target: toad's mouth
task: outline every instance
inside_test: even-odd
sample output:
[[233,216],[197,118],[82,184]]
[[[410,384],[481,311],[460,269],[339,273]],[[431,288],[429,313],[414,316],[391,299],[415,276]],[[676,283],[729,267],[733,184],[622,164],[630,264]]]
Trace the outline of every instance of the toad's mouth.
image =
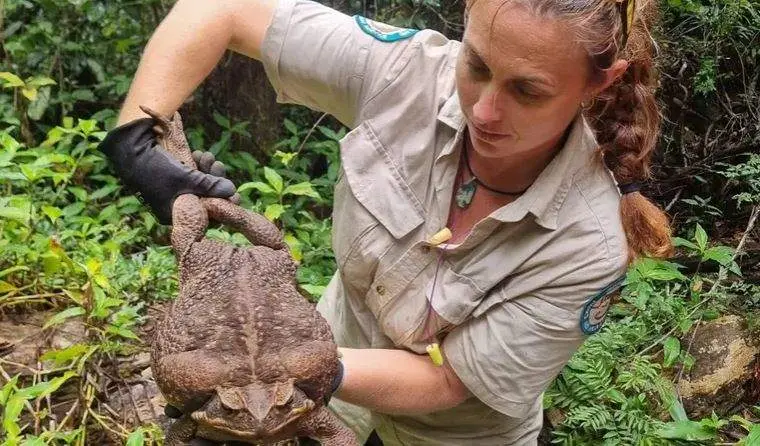
[[306,399],[300,407],[293,408],[286,416],[286,419],[279,424],[272,428],[263,427],[247,426],[249,430],[240,430],[231,426],[228,420],[221,418],[210,416],[204,411],[193,412],[190,417],[197,423],[211,427],[215,430],[225,435],[228,435],[237,439],[255,441],[278,433],[284,428],[313,410],[316,406],[312,400]]

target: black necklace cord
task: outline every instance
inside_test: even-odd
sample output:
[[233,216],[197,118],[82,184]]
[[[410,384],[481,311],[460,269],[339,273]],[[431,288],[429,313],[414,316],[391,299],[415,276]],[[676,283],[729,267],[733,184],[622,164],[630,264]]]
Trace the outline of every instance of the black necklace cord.
[[[522,190],[513,192],[509,191],[503,191],[490,186],[486,184],[475,175],[470,165],[468,153],[468,146],[467,139],[463,148],[463,154],[466,167],[473,181],[477,184],[492,192],[504,195],[512,196],[516,196],[521,195],[528,190],[529,186]],[[469,138],[469,134],[464,137]]]

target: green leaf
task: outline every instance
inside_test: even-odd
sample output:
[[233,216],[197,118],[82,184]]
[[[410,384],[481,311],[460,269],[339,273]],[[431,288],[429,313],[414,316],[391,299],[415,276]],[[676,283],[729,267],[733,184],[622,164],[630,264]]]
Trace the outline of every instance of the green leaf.
[[60,270],[62,265],[62,260],[58,255],[51,253],[44,253],[41,257],[43,264],[43,270],[45,274],[49,276],[54,274]]
[[214,113],[213,111],[213,118],[216,123],[222,127],[227,128],[229,128],[231,124],[229,119],[226,117],[215,111]]
[[90,194],[89,198],[92,200],[97,200],[113,194],[121,186],[118,184],[107,184],[107,185],[97,190]]
[[673,240],[673,245],[677,247],[686,247],[694,251],[699,251],[699,247],[697,245],[690,241],[679,237],[673,237],[672,242]]
[[106,331],[108,332],[122,337],[139,341],[140,339],[135,333],[127,328],[123,327],[119,327],[111,325],[107,327]]
[[290,120],[286,118],[285,118],[283,122],[284,126],[288,131],[290,133],[293,135],[297,135],[298,133],[298,129],[295,123],[294,123]]
[[29,226],[29,220],[31,216],[31,202],[21,202],[15,205],[0,206],[0,219],[14,220],[19,222],[26,226]]
[[688,417],[682,404],[676,396],[671,403],[668,408],[670,414],[673,420],[677,422],[688,421]]
[[17,265],[8,268],[4,270],[0,271],[0,277],[3,277],[16,272],[21,271],[30,271],[30,268],[26,266]]
[[[72,98],[78,101],[92,102],[96,100],[94,93],[90,90],[84,89],[77,89],[72,92],[71,95]],[[85,132],[88,133],[90,132]]]
[[78,215],[85,209],[86,205],[82,201],[77,201],[63,208],[63,215],[69,218]]
[[725,267],[729,266],[733,260],[733,256],[734,252],[733,248],[726,246],[715,246],[704,250],[702,257],[702,261],[712,260],[716,261],[721,265]]
[[265,183],[261,182],[247,182],[238,187],[237,192],[240,193],[253,189],[257,190],[263,194],[268,195],[276,195],[275,191],[272,187]]
[[32,101],[27,110],[27,114],[31,119],[36,121],[41,120],[50,102],[51,96],[51,91],[50,87],[41,87],[37,92],[34,99],[30,99]]
[[51,147],[60,141],[66,134],[63,128],[59,127],[55,127],[48,131],[46,140],[42,144],[43,147]]
[[677,360],[680,354],[680,341],[676,338],[671,336],[666,339],[663,344],[664,350],[664,358],[663,365],[666,367],[671,367]]
[[280,217],[284,213],[285,209],[284,205],[278,204],[272,204],[267,206],[264,213],[265,217],[271,221],[274,221]]
[[78,307],[71,307],[56,314],[46,321],[46,322],[43,326],[43,330],[49,327],[57,325],[63,323],[67,319],[73,317],[80,316],[85,314],[85,309],[81,307],[77,306]]
[[288,246],[292,257],[295,262],[300,262],[303,257],[301,243],[294,235],[290,233],[286,233],[284,236],[284,241]]
[[21,444],[21,446],[47,446],[47,443],[40,438],[35,436],[26,436],[24,440]]
[[39,383],[33,386],[24,388],[19,390],[16,395],[28,400],[28,399],[41,398],[51,394],[54,392],[70,378],[77,375],[77,373],[73,371],[68,371],[63,376],[57,377],[49,381]]
[[63,211],[57,207],[47,205],[43,205],[41,208],[42,212],[54,223],[63,213]]
[[143,428],[139,428],[133,432],[128,436],[125,446],[143,446],[144,442],[144,432]]
[[264,167],[264,175],[268,182],[276,192],[278,195],[282,194],[283,188],[283,180],[279,173],[278,174],[275,170],[268,167]]
[[78,127],[85,135],[89,135],[97,129],[97,121],[93,120],[88,120],[78,119]]
[[685,318],[681,320],[680,320],[678,324],[678,327],[682,334],[686,333],[690,330],[693,325],[693,320],[689,318]]
[[36,88],[22,87],[24,88],[21,88],[22,95],[28,99],[31,102],[35,101],[37,98],[38,89]]
[[67,188],[67,191],[71,193],[77,200],[78,201],[83,202],[87,200],[88,191],[83,188],[75,186],[71,186]]
[[290,185],[285,188],[282,195],[293,195],[308,196],[314,198],[320,198],[319,194],[314,190],[312,184],[309,182],[303,182],[291,185]]
[[40,359],[43,361],[51,360],[58,365],[66,364],[81,356],[91,348],[86,344],[79,343],[60,350],[51,350],[41,355]]
[[613,388],[610,388],[606,390],[605,395],[611,400],[617,403],[622,404],[626,402],[627,400],[624,394],[623,394],[619,391],[618,390]]
[[20,375],[16,375],[5,384],[0,390],[0,405],[5,405],[14,389],[17,386],[17,382]]
[[760,424],[754,424],[751,428],[748,435],[745,439],[745,446],[760,446]]
[[698,246],[700,251],[704,251],[707,245],[707,241],[708,237],[704,229],[697,223],[695,231],[695,240]]
[[3,413],[3,427],[7,436],[11,438],[16,437],[20,434],[20,428],[17,423],[20,414],[23,408],[25,400],[17,394],[15,394],[10,396],[5,405]]
[[17,289],[17,287],[5,281],[1,280],[0,281],[0,294],[6,293]]
[[56,82],[52,79],[48,77],[44,76],[35,76],[27,80],[26,85],[34,87],[41,87],[51,85],[56,85]]
[[692,421],[679,421],[667,423],[664,427],[657,431],[657,435],[661,438],[686,440],[690,441],[711,440],[715,438],[715,433],[709,431],[703,427],[700,423]]
[[296,154],[295,152],[284,152],[277,150],[274,155],[277,158],[287,167],[294,158],[295,158]]
[[0,72],[0,77],[5,83],[4,87],[23,87],[25,84],[23,80],[15,74],[8,72]]
[[304,290],[310,294],[315,297],[321,297],[324,292],[326,288],[326,286],[322,286],[307,284],[300,284],[299,286]]
[[336,141],[340,141],[341,137],[332,130],[328,128],[323,126],[319,126],[318,129],[323,135],[331,140]]

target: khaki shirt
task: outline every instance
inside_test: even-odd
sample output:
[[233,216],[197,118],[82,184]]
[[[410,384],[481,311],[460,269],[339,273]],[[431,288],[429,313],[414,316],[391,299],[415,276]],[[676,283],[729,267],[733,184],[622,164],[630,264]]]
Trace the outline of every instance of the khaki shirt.
[[619,215],[620,196],[613,178],[600,159],[592,131],[579,115],[564,146],[524,195],[480,221],[459,245],[433,245],[427,241],[446,226],[465,125],[455,88],[454,69],[460,44],[434,31],[401,31],[357,19],[305,0],[280,0],[263,44],[262,61],[281,102],[298,103],[333,115],[351,129],[341,143],[341,173],[336,187],[333,220],[333,247],[339,268],[318,305],[340,346],[355,348],[400,348],[423,354],[429,342],[440,341],[445,358],[474,397],[456,408],[420,416],[391,416],[374,413],[335,400],[331,405],[363,438],[375,427],[386,444],[534,444],[541,425],[541,395],[587,336],[601,326],[610,299],[606,298],[626,269],[627,246]]

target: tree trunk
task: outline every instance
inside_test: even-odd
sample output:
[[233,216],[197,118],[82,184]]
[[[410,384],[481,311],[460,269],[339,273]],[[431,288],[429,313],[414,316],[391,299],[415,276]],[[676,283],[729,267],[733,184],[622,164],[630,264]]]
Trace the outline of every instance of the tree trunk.
[[251,133],[252,138],[236,135],[231,140],[232,151],[246,151],[261,161],[263,156],[278,138],[281,119],[280,108],[276,101],[276,95],[266,76],[263,65],[259,62],[236,53],[228,52],[195,94],[193,100],[185,104],[182,108],[183,117],[187,116],[188,127],[197,125],[202,127],[206,133],[206,144],[219,140],[223,129],[213,120],[213,113],[217,112],[231,120],[233,124],[242,121],[248,121],[250,125],[245,128]]

